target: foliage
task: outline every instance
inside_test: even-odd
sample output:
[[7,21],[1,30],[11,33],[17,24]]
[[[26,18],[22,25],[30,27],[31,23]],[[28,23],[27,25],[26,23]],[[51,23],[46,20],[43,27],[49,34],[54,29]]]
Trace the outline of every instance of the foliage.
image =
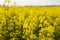
[[[33,8],[29,7],[31,8],[24,8],[18,7],[14,6],[16,7],[12,6],[12,7],[5,6],[2,8],[0,8],[0,40],[60,40],[59,36],[60,38],[60,21],[57,16],[52,16],[48,15],[48,13],[44,11],[44,13],[42,13],[41,14],[40,9],[36,8],[31,7]],[[3,12],[2,13],[2,11],[3,11]]]

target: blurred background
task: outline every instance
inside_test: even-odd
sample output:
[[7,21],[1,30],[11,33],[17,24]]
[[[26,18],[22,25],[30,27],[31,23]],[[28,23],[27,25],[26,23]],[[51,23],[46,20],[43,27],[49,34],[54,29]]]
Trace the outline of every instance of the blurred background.
[[[28,6],[35,5],[37,6],[42,5],[40,6],[47,5],[60,5],[60,0],[10,0],[10,4],[8,5],[13,5],[14,2],[16,2],[17,6],[22,5],[20,6],[30,5]],[[0,0],[0,5],[3,5],[4,4],[4,0]],[[6,5],[8,4],[7,2]]]

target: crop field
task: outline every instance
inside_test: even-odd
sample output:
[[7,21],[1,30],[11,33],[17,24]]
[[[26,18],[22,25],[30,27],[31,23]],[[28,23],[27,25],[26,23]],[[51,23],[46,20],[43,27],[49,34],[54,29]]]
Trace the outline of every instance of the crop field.
[[60,6],[9,6],[11,7],[5,6],[0,6],[0,40],[60,40]]

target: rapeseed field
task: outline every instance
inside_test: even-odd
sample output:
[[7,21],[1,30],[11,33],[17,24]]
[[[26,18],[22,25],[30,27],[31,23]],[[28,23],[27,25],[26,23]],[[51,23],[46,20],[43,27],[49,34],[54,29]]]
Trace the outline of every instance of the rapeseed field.
[[8,6],[2,5],[4,6],[0,6],[0,40],[60,40],[60,6],[14,6],[16,5],[12,6]]

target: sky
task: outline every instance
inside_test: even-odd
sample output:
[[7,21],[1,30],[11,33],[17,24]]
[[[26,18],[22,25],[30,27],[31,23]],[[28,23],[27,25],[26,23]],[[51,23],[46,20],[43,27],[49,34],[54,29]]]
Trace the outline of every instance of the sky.
[[[60,0],[11,0],[10,6],[11,4],[12,6],[15,1],[18,6],[21,5],[19,6],[31,5],[37,5],[35,6],[40,5],[60,5]],[[0,0],[0,5],[3,5],[4,1],[5,0]],[[7,4],[7,3],[6,2],[6,4]]]

